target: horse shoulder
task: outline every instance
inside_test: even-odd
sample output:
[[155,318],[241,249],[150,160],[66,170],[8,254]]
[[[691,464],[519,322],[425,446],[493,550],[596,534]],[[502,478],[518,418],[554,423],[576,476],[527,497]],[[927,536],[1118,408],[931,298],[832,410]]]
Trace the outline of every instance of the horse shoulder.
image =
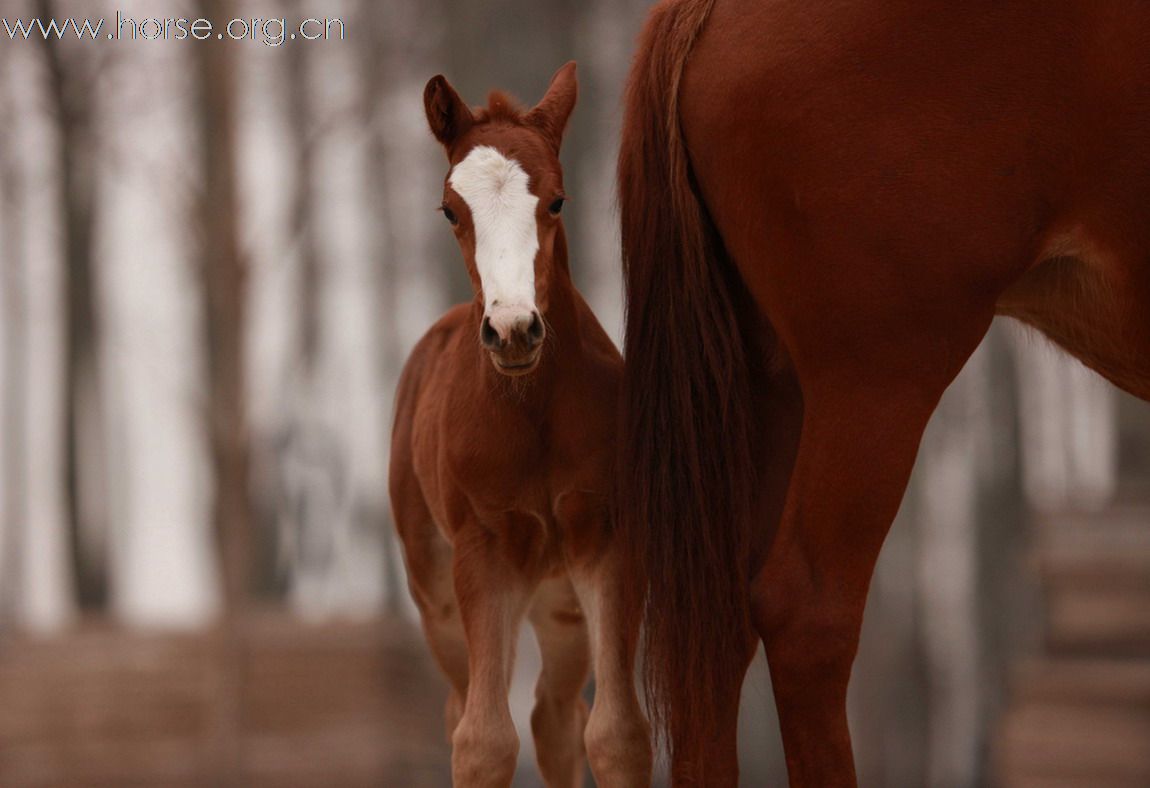
[[555,500],[574,492],[587,493],[598,499],[604,498],[613,486],[612,475],[615,460],[621,369],[621,357],[604,334],[605,343],[594,343],[585,350],[578,369],[574,370],[563,397],[557,400],[549,425],[549,450],[550,484]]
[[468,324],[470,304],[460,304],[450,309],[431,327],[415,345],[405,364],[398,387],[392,445],[392,462],[408,462],[436,519],[442,523],[446,515],[444,475],[441,471],[446,444],[450,440],[449,399],[464,342],[464,333]]

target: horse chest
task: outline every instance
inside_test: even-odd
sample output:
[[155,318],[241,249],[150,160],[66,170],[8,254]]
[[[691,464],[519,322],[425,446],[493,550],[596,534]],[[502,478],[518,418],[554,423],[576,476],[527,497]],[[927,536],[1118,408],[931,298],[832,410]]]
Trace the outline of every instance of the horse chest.
[[445,487],[448,499],[447,516],[453,540],[460,538],[464,531],[479,532],[496,543],[510,564],[526,575],[542,576],[550,573],[561,565],[562,547],[562,534],[553,512],[553,502],[543,469],[537,466],[529,470],[522,465],[494,463],[479,470],[470,466],[453,476]]
[[474,500],[487,502],[490,506],[503,507],[535,503],[545,490],[550,457],[544,436],[532,425],[492,415],[478,417],[471,425],[447,436],[441,458],[445,474]]
[[551,508],[548,490],[548,454],[540,436],[516,424],[514,430],[499,423],[504,420],[487,414],[475,417],[450,429],[429,430],[420,440],[415,461],[416,471],[432,509],[453,531],[461,521],[477,518],[482,521],[494,522],[505,512],[529,513],[536,520],[548,517]]

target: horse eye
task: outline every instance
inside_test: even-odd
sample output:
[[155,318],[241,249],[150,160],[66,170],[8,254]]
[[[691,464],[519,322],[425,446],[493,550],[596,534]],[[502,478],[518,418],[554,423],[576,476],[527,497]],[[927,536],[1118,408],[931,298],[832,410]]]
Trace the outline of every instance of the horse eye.
[[549,207],[549,213],[553,216],[559,216],[565,202],[565,198],[559,197]]
[[441,206],[441,211],[450,224],[454,226],[458,224],[458,218],[450,208],[445,204]]

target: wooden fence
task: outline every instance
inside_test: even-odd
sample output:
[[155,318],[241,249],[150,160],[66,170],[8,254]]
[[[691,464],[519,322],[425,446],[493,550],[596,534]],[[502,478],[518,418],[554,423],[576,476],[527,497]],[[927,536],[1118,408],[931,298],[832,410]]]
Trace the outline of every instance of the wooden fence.
[[998,783],[1005,788],[1145,788],[1150,785],[1150,508],[1121,506],[1100,514],[1049,517],[1039,526],[1039,561],[1046,604],[1044,653],[1023,663],[1016,672],[1012,703],[1002,722],[997,753]]
[[[223,648],[215,633],[168,635],[130,633],[109,625],[89,624],[74,633],[48,640],[0,640],[0,786],[7,788],[170,788],[228,786],[283,788],[382,786],[440,786],[449,784],[449,758],[441,718],[446,689],[435,673],[419,631],[410,623],[398,621],[314,626],[275,614],[250,618],[234,629],[234,642]],[[238,660],[239,693],[230,713],[238,717],[221,729],[221,677],[230,674],[224,659]],[[220,741],[221,730],[230,731],[236,741]],[[228,766],[226,752],[238,753],[235,766]]]

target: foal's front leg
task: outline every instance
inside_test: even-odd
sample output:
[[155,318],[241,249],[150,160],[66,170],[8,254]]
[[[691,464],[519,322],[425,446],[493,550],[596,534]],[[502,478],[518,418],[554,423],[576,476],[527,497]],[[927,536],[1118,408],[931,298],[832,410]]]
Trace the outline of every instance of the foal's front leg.
[[519,743],[508,705],[509,683],[514,661],[516,637],[530,592],[526,579],[509,564],[492,534],[476,525],[465,529],[456,541],[453,571],[457,598],[468,647],[468,685],[463,714],[453,734],[452,772],[455,788],[505,788],[511,784],[515,772]]

